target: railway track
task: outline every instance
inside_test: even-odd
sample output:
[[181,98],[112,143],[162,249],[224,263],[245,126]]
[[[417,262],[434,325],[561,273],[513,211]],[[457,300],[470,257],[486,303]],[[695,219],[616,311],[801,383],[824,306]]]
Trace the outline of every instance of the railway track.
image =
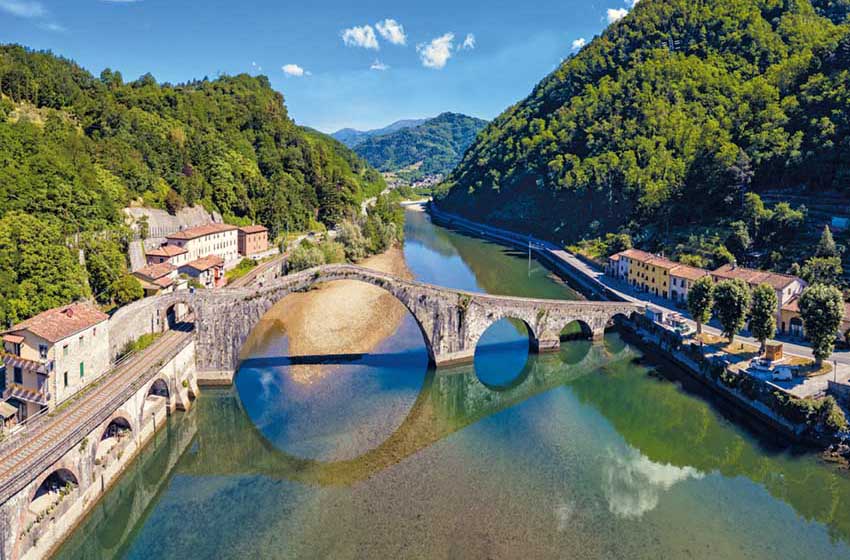
[[5,502],[34,476],[73,447],[92,429],[102,422],[118,408],[128,396],[147,380],[145,374],[151,372],[152,368],[172,357],[192,335],[192,326],[184,324],[166,333],[147,349],[109,372],[90,390],[80,395],[54,416],[41,422],[16,445],[0,453],[0,503]]

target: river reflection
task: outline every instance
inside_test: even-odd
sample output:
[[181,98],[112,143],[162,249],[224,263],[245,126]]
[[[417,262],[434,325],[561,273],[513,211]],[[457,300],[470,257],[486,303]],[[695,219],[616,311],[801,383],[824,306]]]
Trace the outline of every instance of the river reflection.
[[[315,357],[286,358],[286,335],[280,332],[244,364],[234,389],[203,392],[194,410],[169,425],[192,427],[188,438],[169,438],[163,447],[168,460],[143,458],[134,476],[124,477],[59,555],[68,558],[182,558],[850,558],[850,478],[811,457],[772,447],[719,413],[712,403],[657,375],[636,350],[612,332],[603,343],[568,341],[557,354],[524,357],[518,374],[506,374],[501,359],[437,372],[428,369],[420,334],[408,318],[394,335],[368,355],[324,357],[322,362],[334,372],[308,385],[292,382],[287,370]],[[409,213],[405,255],[417,278],[462,288],[547,297],[571,297],[568,289],[528,262],[492,246],[431,226],[421,213]],[[486,346],[497,352],[525,339],[508,323]],[[496,386],[482,383],[488,373],[506,377]]]

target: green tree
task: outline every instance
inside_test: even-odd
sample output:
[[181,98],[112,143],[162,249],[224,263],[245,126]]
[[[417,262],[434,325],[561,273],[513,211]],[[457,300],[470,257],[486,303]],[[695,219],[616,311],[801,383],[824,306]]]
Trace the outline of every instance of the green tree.
[[726,248],[732,253],[739,262],[745,260],[748,251],[752,243],[752,241],[745,222],[738,221],[730,224],[731,231],[726,239],[725,244]]
[[697,333],[702,334],[703,325],[709,321],[714,303],[714,283],[711,276],[704,276],[693,283],[688,293],[687,302],[688,309],[697,326]]
[[89,291],[86,284],[85,271],[69,248],[59,227],[53,223],[40,220],[34,216],[20,212],[8,212],[0,221],[0,322],[6,325],[13,324],[41,312],[89,296]]
[[338,228],[338,233],[337,240],[344,245],[346,259],[351,262],[356,262],[362,259],[366,256],[367,248],[367,242],[358,223],[352,220],[344,220]]
[[102,235],[89,235],[83,242],[86,269],[88,273],[89,284],[94,295],[99,303],[109,303],[112,296],[110,289],[115,281],[127,272],[126,260],[124,246]]
[[111,286],[110,291],[111,297],[115,304],[120,307],[141,299],[144,297],[144,290],[141,284],[137,278],[129,274],[124,274],[115,280]]
[[820,239],[817,246],[815,256],[821,258],[827,258],[838,257],[839,255],[838,249],[828,225],[825,225]]
[[777,324],[778,300],[776,293],[772,286],[765,284],[761,284],[754,289],[752,293],[752,304],[750,316],[750,330],[755,338],[760,341],[760,351],[764,352],[767,340],[775,336]]
[[843,274],[843,269],[840,257],[834,256],[832,257],[814,257],[807,260],[801,270],[800,275],[808,284],[820,284],[837,285]]
[[291,253],[287,263],[288,270],[291,272],[297,272],[325,264],[325,254],[319,246],[311,242],[304,240]]
[[835,287],[821,284],[817,284],[807,288],[800,297],[799,306],[804,325],[806,336],[812,344],[814,356],[819,367],[832,353],[844,313],[844,304],[842,293]]
[[751,296],[747,284],[739,279],[719,281],[714,290],[714,311],[722,327],[723,334],[733,343],[735,335],[744,327],[750,307]]

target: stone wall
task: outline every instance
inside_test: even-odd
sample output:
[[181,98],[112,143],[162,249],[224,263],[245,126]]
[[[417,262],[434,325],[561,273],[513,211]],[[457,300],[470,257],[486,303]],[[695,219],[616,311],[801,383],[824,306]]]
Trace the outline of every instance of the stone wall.
[[[32,479],[0,506],[0,559],[9,560],[46,558],[70,533],[117,479],[139,451],[158,429],[164,426],[168,415],[176,409],[187,409],[197,391],[195,363],[195,345],[192,341],[160,369],[116,410],[110,412],[107,418],[80,439],[68,442],[68,449],[61,458],[32,473]],[[59,469],[64,469],[76,479],[77,485],[73,492],[61,499],[56,495],[56,504],[49,515],[38,516],[30,509],[33,498],[43,481]],[[111,454],[102,454],[103,437],[109,424],[117,418],[121,418],[130,426],[131,432],[120,444],[120,448]],[[147,396],[150,388],[159,379],[164,380],[169,390],[168,397]]]

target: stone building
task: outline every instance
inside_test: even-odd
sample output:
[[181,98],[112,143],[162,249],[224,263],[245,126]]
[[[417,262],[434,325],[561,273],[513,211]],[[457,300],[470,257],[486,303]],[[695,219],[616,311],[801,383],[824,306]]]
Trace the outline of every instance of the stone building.
[[213,288],[223,286],[225,281],[224,270],[224,262],[220,256],[212,255],[191,262],[180,268],[180,273],[185,274],[199,282],[205,288]]
[[710,274],[709,271],[699,268],[681,264],[669,270],[670,286],[668,298],[679,305],[685,305],[687,302],[687,298],[691,287],[697,280]]
[[167,262],[158,264],[150,265],[132,273],[138,278],[144,289],[146,297],[163,293],[169,293],[177,289],[180,284],[178,272],[178,268]]
[[268,229],[261,225],[253,225],[238,228],[238,251],[243,257],[248,257],[268,251]]
[[14,326],[3,333],[3,365],[5,376],[4,400],[18,408],[20,420],[45,408],[51,409],[106,372],[110,366],[109,347],[108,316],[89,303],[76,303],[46,311]]
[[225,224],[209,224],[188,229],[167,236],[167,246],[175,246],[187,250],[186,264],[210,256],[216,256],[221,258],[225,264],[239,260],[238,231],[236,226]]
[[148,265],[153,265],[167,263],[179,268],[181,266],[189,262],[188,252],[185,248],[174,245],[164,245],[159,248],[147,251],[146,256],[146,261]]

